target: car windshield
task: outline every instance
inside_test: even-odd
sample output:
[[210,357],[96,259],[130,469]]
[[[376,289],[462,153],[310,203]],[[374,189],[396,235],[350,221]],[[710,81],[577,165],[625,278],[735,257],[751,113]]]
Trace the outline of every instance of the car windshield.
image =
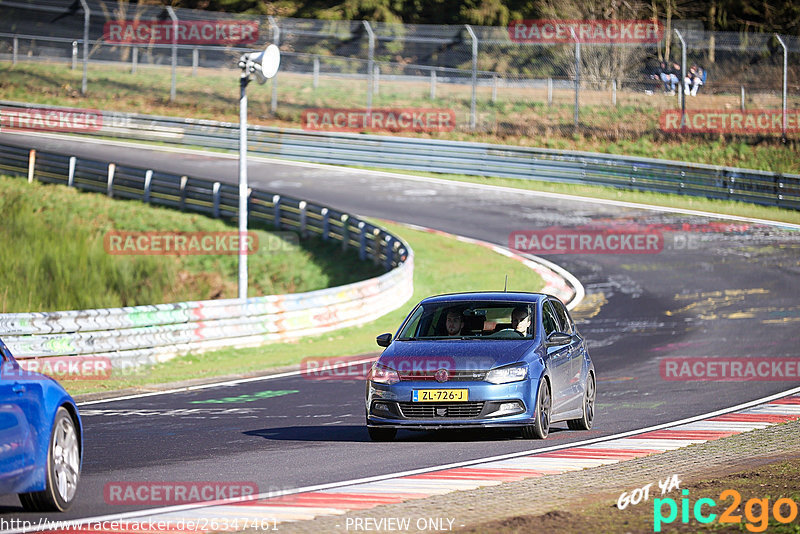
[[526,303],[486,301],[476,302],[457,301],[453,302],[440,302],[420,304],[414,311],[403,326],[397,339],[401,340],[436,339],[517,339],[532,338],[535,334],[533,325],[535,324],[533,313],[534,307]]

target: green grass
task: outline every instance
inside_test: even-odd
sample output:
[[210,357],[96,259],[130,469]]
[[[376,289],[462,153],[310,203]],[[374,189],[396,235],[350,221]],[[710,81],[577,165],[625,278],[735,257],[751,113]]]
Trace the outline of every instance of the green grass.
[[[681,490],[689,490],[688,498],[676,490],[662,497],[656,484],[650,489],[650,500],[618,510],[616,506],[617,495],[591,499],[571,506],[569,511],[553,511],[537,516],[520,516],[473,526],[458,530],[462,534],[504,534],[564,532],[601,532],[610,534],[653,533],[655,514],[663,513],[659,517],[669,517],[669,504],[663,504],[663,511],[655,507],[656,499],[674,499],[677,512],[673,522],[661,524],[661,532],[703,533],[764,532],[783,534],[796,534],[800,529],[796,513],[792,522],[779,522],[774,515],[774,503],[781,498],[793,500],[795,511],[800,501],[800,491],[796,482],[800,476],[800,459],[794,458],[749,469],[681,485]],[[694,516],[694,505],[700,499],[709,499],[701,510],[704,517],[715,514],[713,520],[707,524],[700,523]],[[735,490],[740,495],[740,504],[734,508],[734,496],[720,497],[724,490]],[[791,517],[791,508],[784,500],[779,511],[784,518]],[[684,522],[681,511],[684,498],[688,500],[688,516]],[[721,515],[730,508],[730,522],[720,522]],[[763,508],[755,502],[767,499],[768,508]]]
[[[137,201],[114,200],[100,194],[80,192],[65,186],[30,183],[20,178],[0,177],[0,212],[4,218],[0,230],[0,246],[6,253],[0,265],[0,312],[46,311],[114,307],[217,298],[235,298],[238,291],[238,259],[236,255],[190,255],[180,256],[110,255],[104,247],[104,237],[110,230],[189,232],[236,232],[238,228],[221,220],[165,208],[149,206]],[[370,262],[360,262],[354,251],[344,251],[336,244],[309,238],[298,245],[282,239],[280,247],[263,246],[248,257],[250,296],[308,291],[348,283],[380,274],[382,270]],[[260,244],[276,243],[281,235],[255,228]]]
[[414,230],[393,223],[377,222],[408,242],[415,252],[414,296],[398,309],[374,321],[359,327],[346,328],[316,337],[304,338],[291,343],[271,344],[256,348],[228,349],[179,357],[131,376],[113,377],[106,381],[64,381],[63,385],[73,394],[110,390],[183,380],[189,377],[206,377],[259,372],[270,368],[299,363],[303,358],[343,356],[376,352],[375,335],[386,332],[395,332],[404,317],[418,300],[433,294],[462,291],[501,289],[508,273],[510,290],[537,291],[543,287],[541,277],[520,262],[496,253],[486,248],[464,243],[445,236]]
[[[454,109],[459,127],[453,132],[407,135],[572,150],[581,150],[733,166],[779,172],[796,172],[800,165],[800,153],[796,139],[783,146],[777,136],[747,137],[701,135],[684,137],[665,134],[658,129],[658,118],[662,110],[675,107],[675,102],[661,95],[646,95],[620,90],[618,107],[613,108],[606,94],[588,90],[583,93],[580,113],[581,133],[575,134],[572,127],[573,113],[570,92],[558,92],[552,106],[545,104],[541,91],[506,88],[500,89],[497,102],[491,103],[489,87],[478,90],[478,132],[467,131],[471,87],[463,85],[440,84],[436,99],[430,100],[426,83],[386,82],[374,98],[373,107],[434,107]],[[201,118],[238,122],[238,74],[236,70],[200,69],[194,78],[186,68],[179,69],[176,102],[169,102],[170,69],[141,66],[137,74],[122,66],[89,65],[88,96],[80,95],[81,69],[72,70],[64,64],[21,63],[14,67],[5,62],[0,68],[0,99],[46,104],[171,116]],[[250,85],[249,94],[249,120],[254,124],[300,128],[302,110],[311,107],[363,108],[366,101],[365,84],[359,81],[322,77],[318,89],[313,89],[309,76],[286,73],[279,76],[277,114],[270,113],[271,86]],[[708,95],[697,96],[691,103],[694,108],[727,109],[738,102],[737,95]],[[800,107],[800,99],[792,95],[789,107]],[[779,102],[759,103],[760,107],[779,107]]]

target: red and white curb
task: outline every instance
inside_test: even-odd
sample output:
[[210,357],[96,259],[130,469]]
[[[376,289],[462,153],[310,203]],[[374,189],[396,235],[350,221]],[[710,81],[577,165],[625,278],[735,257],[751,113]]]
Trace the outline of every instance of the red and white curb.
[[140,528],[98,529],[92,525],[115,520],[132,525],[163,524],[159,531],[184,531],[187,524],[207,524],[206,531],[236,531],[255,522],[274,524],[310,520],[318,517],[340,515],[353,511],[472,489],[601,466],[678,449],[794,420],[800,419],[800,388],[739,406],[732,411],[721,411],[678,422],[622,434],[616,437],[597,438],[570,445],[547,448],[533,453],[528,452],[511,454],[487,459],[348,482],[293,490],[278,496],[261,495],[249,500],[194,504],[163,509],[77,520],[69,532],[139,534],[146,531]]

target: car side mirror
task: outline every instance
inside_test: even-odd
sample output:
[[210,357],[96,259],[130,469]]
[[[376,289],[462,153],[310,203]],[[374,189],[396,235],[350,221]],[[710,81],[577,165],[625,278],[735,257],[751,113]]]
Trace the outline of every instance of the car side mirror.
[[552,332],[547,338],[547,345],[549,346],[564,345],[570,343],[572,340],[572,336],[561,332]]
[[385,333],[376,337],[376,341],[379,346],[383,347],[387,347],[391,344],[392,338],[392,334],[390,333]]

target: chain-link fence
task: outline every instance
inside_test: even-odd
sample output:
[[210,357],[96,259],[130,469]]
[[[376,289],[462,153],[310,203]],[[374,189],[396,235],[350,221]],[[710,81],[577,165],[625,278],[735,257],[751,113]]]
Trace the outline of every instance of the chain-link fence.
[[[593,44],[576,39],[559,42],[520,42],[504,27],[420,25],[259,17],[92,0],[0,1],[0,60],[17,64],[59,61],[82,73],[81,92],[92,93],[94,79],[114,78],[143,92],[153,92],[149,66],[170,74],[169,101],[180,99],[182,88],[190,97],[235,84],[237,61],[243,51],[257,50],[274,41],[282,52],[280,74],[269,83],[269,111],[273,117],[302,127],[303,109],[324,107],[369,110],[384,108],[445,108],[455,113],[457,130],[544,137],[577,133],[604,139],[630,139],[671,129],[664,117],[668,110],[681,110],[680,128],[697,126],[693,114],[767,111],[781,115],[780,127],[759,128],[706,128],[699,131],[786,135],[796,138],[800,90],[800,38],[767,34],[706,32],[696,23],[676,22],[655,42]],[[705,71],[702,86],[684,91],[685,78],[695,64]],[[660,61],[673,68],[674,79],[662,80]],[[42,83],[59,83],[56,74],[42,76]],[[190,78],[205,79],[201,92]]]

